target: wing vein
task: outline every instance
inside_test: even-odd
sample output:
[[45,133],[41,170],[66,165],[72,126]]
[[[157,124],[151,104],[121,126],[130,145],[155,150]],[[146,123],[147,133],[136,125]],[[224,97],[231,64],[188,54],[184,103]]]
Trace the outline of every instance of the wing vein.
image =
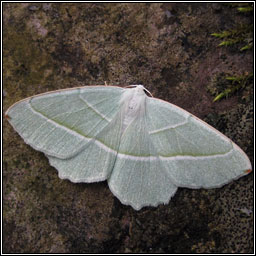
[[101,113],[96,109],[95,109],[93,105],[92,105],[84,99],[80,96],[82,95],[79,95],[80,100],[84,102],[87,106],[100,116],[102,118],[108,122],[110,123],[112,121],[106,117],[106,116]]
[[177,127],[185,125],[188,121],[186,119],[185,121],[178,124],[173,125],[169,125],[165,127],[154,130],[149,132],[149,134],[155,134],[160,132],[164,132],[164,131],[177,128]]

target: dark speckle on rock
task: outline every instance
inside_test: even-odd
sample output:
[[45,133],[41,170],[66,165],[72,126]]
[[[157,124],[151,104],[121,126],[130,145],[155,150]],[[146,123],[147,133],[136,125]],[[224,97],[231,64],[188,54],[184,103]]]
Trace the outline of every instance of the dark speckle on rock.
[[52,4],[50,3],[44,3],[42,6],[43,10],[46,11],[50,11],[51,9]]
[[213,3],[212,6],[213,10],[216,12],[220,12],[222,8],[222,4],[217,3]]
[[[233,28],[236,24],[250,23],[252,19],[226,4],[216,3],[86,3],[79,2],[55,3],[5,3],[3,5],[3,83],[5,95],[3,103],[4,111],[17,101],[36,94],[59,89],[88,85],[116,85],[143,84],[154,96],[177,105],[206,121],[224,133],[242,148],[253,162],[254,149],[253,130],[253,87],[246,88],[218,102],[213,102],[213,93],[221,83],[221,74],[238,75],[253,71],[253,51],[238,52],[227,47],[218,47],[219,41],[209,34]],[[200,190],[180,188],[168,204],[156,207],[145,207],[138,211],[121,203],[109,190],[107,182],[91,183],[74,183],[59,178],[57,172],[49,163],[44,154],[29,147],[17,133],[12,129],[7,120],[3,120],[3,252],[11,254],[34,253],[173,253],[181,254],[186,253],[254,253],[253,228],[253,172],[218,189]]]

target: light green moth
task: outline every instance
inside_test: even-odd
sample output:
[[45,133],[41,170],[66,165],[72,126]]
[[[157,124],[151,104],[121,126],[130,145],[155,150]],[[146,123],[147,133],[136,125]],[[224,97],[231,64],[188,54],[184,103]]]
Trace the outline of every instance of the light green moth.
[[12,126],[27,143],[35,149],[43,152],[49,158],[50,164],[58,170],[59,177],[74,182],[96,182],[107,180],[111,191],[123,204],[130,205],[137,210],[145,206],[156,206],[162,203],[167,204],[176,191],[178,187],[199,188],[213,188],[220,187],[235,179],[247,174],[252,167],[247,155],[232,141],[212,127],[186,111],[172,104],[146,95],[143,85],[135,85],[130,88],[125,88],[110,86],[90,86],[56,91],[42,94],[28,98],[18,102],[9,108],[6,113],[7,118]]

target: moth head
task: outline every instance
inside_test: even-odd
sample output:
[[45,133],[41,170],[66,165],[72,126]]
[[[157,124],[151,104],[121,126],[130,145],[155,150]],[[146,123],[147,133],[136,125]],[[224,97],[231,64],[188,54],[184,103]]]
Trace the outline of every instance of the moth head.
[[131,85],[131,88],[135,88],[135,90],[136,90],[138,94],[147,94],[145,95],[153,97],[151,93],[142,85],[138,84],[140,85]]

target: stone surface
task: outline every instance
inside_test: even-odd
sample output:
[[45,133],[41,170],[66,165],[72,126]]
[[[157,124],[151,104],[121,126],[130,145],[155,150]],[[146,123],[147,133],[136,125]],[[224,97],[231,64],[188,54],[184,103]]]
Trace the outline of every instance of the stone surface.
[[[219,3],[120,3],[35,3],[3,3],[4,28],[3,32],[4,88],[4,111],[18,100],[47,91],[84,85],[107,84],[117,85],[142,84],[156,97],[172,102],[211,124],[236,142],[253,161],[253,88],[248,88],[218,102],[212,103],[214,96],[209,93],[209,88],[214,87],[216,79],[221,73],[240,75],[253,70],[253,55],[250,51],[242,53],[231,47],[216,47],[221,42],[209,34],[232,28],[238,23],[251,23],[251,16],[238,14],[235,8]],[[50,166],[43,153],[37,152],[27,145],[23,141],[4,119],[3,154],[3,253],[253,253],[253,173],[219,189],[203,190],[179,189],[168,205],[161,205],[157,208],[147,207],[135,212],[131,207],[122,205],[111,193],[106,182],[87,184],[76,184],[58,178],[56,170]]]

